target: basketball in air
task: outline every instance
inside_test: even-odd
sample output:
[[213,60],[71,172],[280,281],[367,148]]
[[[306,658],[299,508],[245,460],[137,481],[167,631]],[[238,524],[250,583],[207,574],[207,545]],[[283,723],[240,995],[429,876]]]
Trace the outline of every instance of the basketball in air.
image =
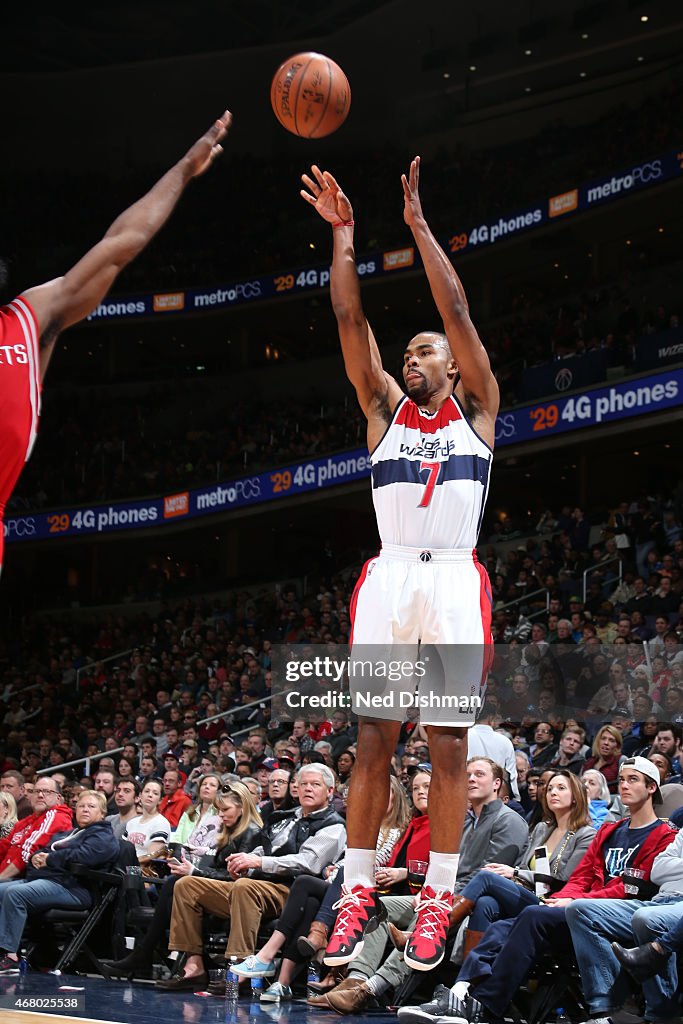
[[305,138],[319,138],[329,135],[339,128],[347,117],[350,107],[351,94],[348,79],[340,67],[330,58],[316,52],[304,52],[293,56],[281,64],[273,78],[271,86],[271,103],[276,116],[282,125],[293,134]]

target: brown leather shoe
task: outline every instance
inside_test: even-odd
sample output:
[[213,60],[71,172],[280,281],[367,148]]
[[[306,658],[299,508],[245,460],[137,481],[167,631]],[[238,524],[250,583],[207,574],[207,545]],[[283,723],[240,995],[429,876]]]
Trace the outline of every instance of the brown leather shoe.
[[346,979],[348,971],[348,965],[341,965],[343,966],[331,968],[322,980],[318,982],[309,981],[307,985],[308,989],[317,994],[326,992],[337,987],[340,983]]
[[469,917],[475,908],[475,902],[463,897],[457,897],[449,914],[449,931],[461,923],[467,917]]
[[187,978],[183,973],[170,978],[156,981],[155,988],[166,991],[189,991],[194,992],[206,990],[209,981],[207,972]]
[[329,938],[328,928],[321,922],[313,921],[307,936],[301,936],[297,941],[297,946],[298,952],[307,957],[314,957],[319,952],[326,949]]
[[338,984],[335,988],[319,994],[309,996],[306,1001],[309,1005],[324,1009],[333,1009],[328,1000],[328,996],[333,992],[343,992],[348,990],[352,990],[364,984],[363,980],[356,978],[346,978]]
[[356,1013],[368,1005],[374,998],[366,982],[355,979],[350,979],[358,982],[355,988],[351,988],[340,991],[340,986],[328,993],[326,999],[334,1011],[341,1015],[348,1015]]
[[306,1003],[319,1009],[328,1010],[333,1010],[327,1000],[327,993],[320,993],[313,995],[309,995],[306,1000]]
[[405,948],[411,933],[407,931],[403,931],[389,921],[388,926],[389,936],[394,946],[398,951],[402,952]]

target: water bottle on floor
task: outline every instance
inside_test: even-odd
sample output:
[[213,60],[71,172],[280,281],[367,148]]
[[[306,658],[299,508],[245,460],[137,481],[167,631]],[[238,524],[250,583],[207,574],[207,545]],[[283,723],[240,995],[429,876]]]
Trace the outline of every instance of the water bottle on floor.
[[251,997],[252,1001],[259,1002],[263,987],[263,977],[251,977]]
[[307,971],[307,987],[309,995],[317,995],[318,993],[317,989],[310,986],[319,984],[321,972],[319,964],[314,960],[310,960]]
[[571,1024],[571,1020],[568,1014],[566,1014],[564,1008],[559,1007],[556,1011],[556,1024]]
[[237,958],[231,957],[227,965],[225,995],[226,1000],[232,1002],[236,1002],[239,995],[239,976],[232,971],[232,966],[237,962]]

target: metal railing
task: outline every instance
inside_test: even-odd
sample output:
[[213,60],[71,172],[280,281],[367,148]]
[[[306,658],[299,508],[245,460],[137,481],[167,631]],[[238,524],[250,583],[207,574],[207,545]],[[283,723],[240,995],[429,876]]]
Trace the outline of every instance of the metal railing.
[[81,674],[94,667],[99,664],[103,664],[123,658],[132,653],[136,648],[131,648],[105,658],[101,658],[90,662],[76,670],[76,679],[75,683],[77,692],[79,692]]
[[495,608],[495,611],[504,611],[510,608],[520,605],[525,602],[538,595],[545,594],[545,607],[540,608],[530,613],[525,617],[529,619],[542,615],[547,614],[549,609],[550,595],[550,590],[547,588],[540,588],[536,590],[523,595],[513,600]]
[[618,563],[618,574],[603,580],[603,586],[618,579],[617,586],[621,584],[623,572],[623,565],[621,557],[617,555],[603,560],[587,568],[583,574],[583,593],[582,591],[583,602],[585,603],[587,596],[587,591],[588,577],[600,568],[615,562]]
[[[36,775],[49,775],[67,768],[79,765],[85,765],[84,774],[90,775],[90,762],[98,761],[105,757],[110,757],[123,751],[124,744],[112,750],[104,751],[94,755],[89,755],[36,771]],[[199,726],[219,720],[226,720],[243,711],[272,701],[274,695],[270,694],[249,703],[197,721],[196,725]],[[242,729],[232,733],[233,738],[249,733],[254,726],[250,725]]]
[[91,761],[98,761],[105,757],[111,757],[115,754],[122,752],[125,747],[121,746],[112,750],[104,751],[94,755],[88,755],[81,758],[51,766],[47,768],[41,769],[36,772],[36,776],[49,775],[61,771],[66,768],[82,764],[86,766],[83,774],[90,775],[90,765]]

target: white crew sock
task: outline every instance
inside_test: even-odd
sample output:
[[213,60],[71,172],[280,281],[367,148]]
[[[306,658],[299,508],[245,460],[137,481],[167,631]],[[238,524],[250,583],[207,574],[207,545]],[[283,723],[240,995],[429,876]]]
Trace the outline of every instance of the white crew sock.
[[374,887],[374,868],[376,856],[376,850],[349,848],[346,852],[344,860],[344,885],[348,888],[357,885],[368,887]]
[[454,996],[462,1001],[465,1000],[469,992],[470,982],[466,981],[461,981],[454,984],[451,990]]
[[430,851],[428,867],[425,884],[435,891],[446,891],[453,894],[457,874],[459,859],[459,854],[447,854]]

